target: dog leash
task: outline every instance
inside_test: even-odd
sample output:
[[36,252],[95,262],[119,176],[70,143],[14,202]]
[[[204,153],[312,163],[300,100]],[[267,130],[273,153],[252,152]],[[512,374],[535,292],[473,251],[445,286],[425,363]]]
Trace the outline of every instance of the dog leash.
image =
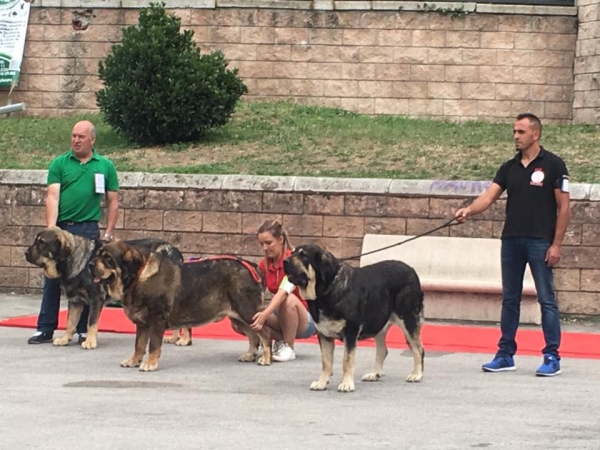
[[350,257],[345,258],[341,258],[340,261],[344,261],[357,259],[363,256],[369,255],[378,252],[401,245],[409,242],[419,238],[433,233],[439,230],[452,226],[459,225],[458,218],[454,217],[454,218],[448,221],[442,225],[426,232],[413,237],[401,242],[396,243],[385,247]]

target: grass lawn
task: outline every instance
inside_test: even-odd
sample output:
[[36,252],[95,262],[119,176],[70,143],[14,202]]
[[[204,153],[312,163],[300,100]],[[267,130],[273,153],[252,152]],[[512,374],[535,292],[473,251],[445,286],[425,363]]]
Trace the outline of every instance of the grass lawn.
[[[113,159],[119,171],[171,172],[182,173],[279,175],[391,178],[402,179],[463,179],[484,180],[491,179],[502,162],[513,156],[512,124],[493,124],[482,122],[471,122],[463,124],[389,116],[366,116],[335,109],[303,106],[281,102],[277,103],[241,103],[229,125],[211,133],[203,143],[169,145],[165,147],[140,147],[130,144],[107,125],[100,115],[65,118],[0,117],[0,169],[46,169],[53,157],[69,149],[70,131],[76,120],[85,118],[93,121],[97,128],[97,150]],[[555,126],[546,125],[541,142],[545,147],[563,157],[570,171],[572,183],[600,183],[600,130],[590,125]]]

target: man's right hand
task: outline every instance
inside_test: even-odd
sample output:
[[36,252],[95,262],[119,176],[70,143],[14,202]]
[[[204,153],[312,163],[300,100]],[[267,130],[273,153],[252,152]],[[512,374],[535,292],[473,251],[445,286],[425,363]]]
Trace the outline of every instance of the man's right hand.
[[459,223],[464,223],[469,215],[470,215],[470,207],[466,207],[460,209],[456,211],[455,216]]

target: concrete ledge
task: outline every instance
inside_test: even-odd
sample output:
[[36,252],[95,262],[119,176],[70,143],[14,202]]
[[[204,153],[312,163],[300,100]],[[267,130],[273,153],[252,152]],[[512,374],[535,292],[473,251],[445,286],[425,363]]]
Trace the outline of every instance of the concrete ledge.
[[293,191],[294,177],[274,176],[263,176],[241,175],[227,175],[224,180],[221,188],[227,190],[239,190],[262,191]]
[[[577,16],[577,7],[529,5],[502,5],[480,4],[473,2],[425,2],[384,0],[378,1],[356,0],[211,0],[163,0],[167,7],[172,9],[181,8],[199,9],[232,8],[283,9],[308,10],[351,11],[412,11],[435,12],[435,9],[446,10],[468,13],[515,14]],[[143,8],[150,6],[151,0],[36,0],[31,7],[60,8]]]
[[550,15],[573,16],[577,16],[577,7],[554,6],[538,5],[509,5],[487,4],[477,4],[476,12],[480,13],[501,14],[539,15]]
[[142,173],[138,185],[132,187],[147,188],[162,188],[185,189],[189,188],[194,189],[205,189],[214,190],[221,189],[225,175],[200,175],[184,174]]
[[[250,191],[343,193],[422,196],[455,197],[475,197],[482,193],[489,185],[491,181],[473,180],[405,180],[317,177],[303,177],[236,175],[171,174],[163,173],[119,172],[120,187],[131,188],[228,190]],[[0,170],[0,184],[11,185],[46,185],[47,170]],[[600,184],[571,184],[571,200],[581,200],[600,201]]]
[[47,170],[0,170],[0,184],[17,185],[46,185],[47,179]]
[[229,8],[233,7],[238,8],[258,8],[281,9],[311,9],[311,1],[278,0],[217,0],[215,5],[219,8]]
[[471,13],[476,11],[477,3],[473,2],[448,2],[444,1],[435,3],[435,1],[426,2],[404,1],[371,1],[373,11],[375,10],[387,11],[385,10],[403,11],[442,12],[440,11],[435,11],[438,9],[448,11],[454,10],[457,12]]
[[385,194],[389,192],[389,188],[390,180],[380,179],[360,179],[338,178],[297,177],[294,186],[294,191],[305,192],[328,192],[351,193],[374,194]]

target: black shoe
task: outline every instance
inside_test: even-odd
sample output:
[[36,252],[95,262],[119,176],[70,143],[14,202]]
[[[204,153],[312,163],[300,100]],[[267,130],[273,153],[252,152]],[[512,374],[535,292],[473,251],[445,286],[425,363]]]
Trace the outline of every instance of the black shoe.
[[85,334],[79,334],[78,337],[78,344],[80,345],[86,341],[87,337]]
[[39,332],[37,332],[27,340],[28,344],[37,344],[48,343],[53,341],[53,333]]

